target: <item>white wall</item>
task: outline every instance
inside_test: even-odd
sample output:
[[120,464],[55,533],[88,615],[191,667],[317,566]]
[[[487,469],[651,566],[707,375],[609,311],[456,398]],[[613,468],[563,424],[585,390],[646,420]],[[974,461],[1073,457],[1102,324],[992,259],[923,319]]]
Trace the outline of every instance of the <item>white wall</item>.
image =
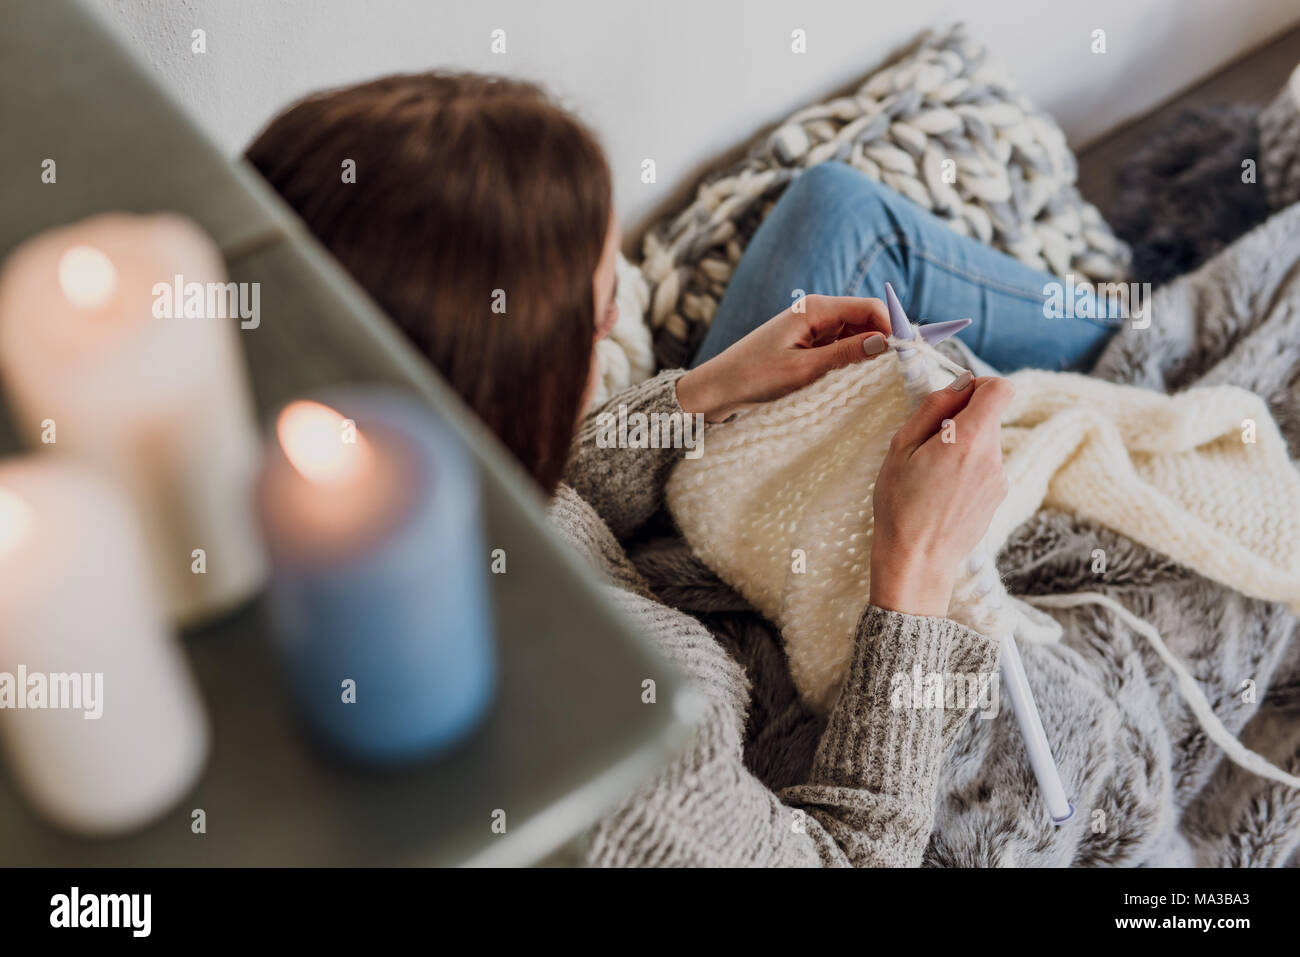
[[[216,140],[234,156],[273,113],[304,92],[388,73],[444,66],[517,74],[543,81],[599,130],[612,160],[619,211],[633,229],[683,187],[707,162],[799,106],[854,82],[927,27],[962,19],[1002,58],[1034,99],[1058,118],[1076,147],[1165,98],[1300,20],[1296,0],[922,0],[884,3],[861,0],[392,0],[92,0],[147,59]],[[645,156],[657,160],[658,184],[642,185],[638,166]],[[792,54],[789,35],[797,27],[808,32],[808,54]],[[508,53],[499,56],[489,51],[490,32],[506,29]],[[1098,56],[1089,51],[1092,30],[1106,30],[1108,53]],[[208,53],[192,54],[190,33],[197,26],[207,33]]]

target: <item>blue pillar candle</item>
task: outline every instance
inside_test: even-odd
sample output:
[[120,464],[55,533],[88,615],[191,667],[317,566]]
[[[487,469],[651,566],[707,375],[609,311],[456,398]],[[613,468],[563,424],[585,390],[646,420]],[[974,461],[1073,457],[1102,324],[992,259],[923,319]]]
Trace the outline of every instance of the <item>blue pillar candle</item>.
[[496,669],[475,463],[456,436],[417,400],[393,393],[356,390],[336,393],[320,401],[291,402],[278,416],[258,490],[259,513],[272,560],[270,607],[278,649],[297,705],[311,730],[351,757],[391,762],[431,755],[452,746],[476,727],[492,700]]

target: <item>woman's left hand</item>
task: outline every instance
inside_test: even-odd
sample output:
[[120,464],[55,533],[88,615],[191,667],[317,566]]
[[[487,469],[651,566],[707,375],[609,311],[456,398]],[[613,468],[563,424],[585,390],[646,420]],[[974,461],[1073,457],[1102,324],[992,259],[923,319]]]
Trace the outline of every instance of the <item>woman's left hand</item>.
[[890,329],[887,309],[881,299],[808,295],[716,356],[684,374],[677,382],[677,398],[684,412],[704,414],[707,421],[720,421],[747,406],[776,399],[806,386],[833,369],[884,354]]

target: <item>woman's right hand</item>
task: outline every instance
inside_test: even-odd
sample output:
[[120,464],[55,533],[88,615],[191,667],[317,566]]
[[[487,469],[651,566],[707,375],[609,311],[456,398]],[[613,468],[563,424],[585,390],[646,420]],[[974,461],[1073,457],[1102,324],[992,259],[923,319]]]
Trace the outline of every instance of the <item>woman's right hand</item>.
[[1000,417],[1014,393],[1013,385],[1003,378],[972,378],[967,371],[950,386],[929,395],[894,437],[877,479],[874,497],[875,525],[871,561],[871,603],[882,608],[914,615],[945,616],[960,564],[981,540],[1008,489],[1001,458]]

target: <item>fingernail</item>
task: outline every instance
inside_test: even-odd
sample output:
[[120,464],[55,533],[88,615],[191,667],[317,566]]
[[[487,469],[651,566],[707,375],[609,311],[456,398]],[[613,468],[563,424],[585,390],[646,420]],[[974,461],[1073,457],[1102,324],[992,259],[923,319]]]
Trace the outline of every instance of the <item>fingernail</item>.
[[887,343],[884,336],[877,334],[865,338],[862,345],[867,356],[875,356],[885,351],[887,347]]
[[949,386],[948,388],[955,392],[962,392],[969,386],[973,379],[973,376],[970,370],[963,370]]

